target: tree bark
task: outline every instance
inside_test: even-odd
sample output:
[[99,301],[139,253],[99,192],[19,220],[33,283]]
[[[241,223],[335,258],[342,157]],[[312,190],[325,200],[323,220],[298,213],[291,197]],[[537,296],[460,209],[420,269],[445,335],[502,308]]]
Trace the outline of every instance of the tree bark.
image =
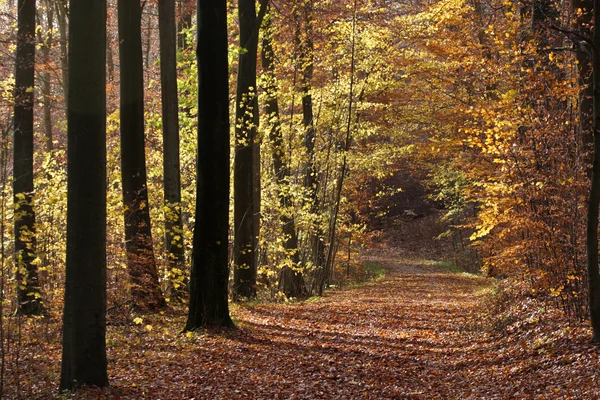
[[[295,38],[298,57],[296,69],[300,71],[300,82],[302,93],[302,104],[304,135],[303,139],[307,160],[304,166],[304,186],[311,203],[310,210],[312,214],[317,214],[319,210],[319,183],[317,171],[315,165],[315,154],[314,145],[316,137],[316,130],[314,124],[312,93],[312,85],[314,54],[313,32],[312,28],[313,20],[312,14],[313,10],[313,0],[303,0],[302,4],[294,6],[293,14],[296,28]],[[318,267],[323,268],[325,260],[325,251],[322,239],[323,233],[321,226],[316,226],[310,236],[310,243],[312,247],[312,262]]]
[[68,28],[68,9],[67,0],[56,0],[55,4],[57,9],[58,22],[60,41],[60,54],[63,91],[65,108],[67,108],[68,102],[69,80],[68,63],[68,35],[69,37]]
[[106,42],[106,0],[71,0],[69,65],[72,81],[67,112],[68,160],[67,254],[63,325],[63,346],[60,391],[73,390],[82,385],[108,386],[106,347],[106,169],[106,95],[105,80]]
[[[45,29],[39,29],[38,34],[39,40],[41,44],[42,62],[44,66],[44,70],[40,75],[42,83],[42,102],[43,124],[46,151],[50,153],[53,149],[53,137],[52,116],[51,112],[52,104],[51,81],[51,76],[48,70],[50,61],[50,52],[54,38],[54,10],[50,0],[46,0],[46,19],[47,21]],[[38,25],[43,26],[40,16],[38,15]]]
[[[579,100],[579,111],[580,119],[579,126],[582,143],[585,154],[584,159],[587,164],[591,165],[591,158],[593,143],[593,94],[592,71],[592,58],[593,50],[589,44],[584,40],[580,40],[576,42],[577,71],[579,84],[581,90]],[[583,37],[592,38],[592,20],[593,0],[573,0],[572,5],[573,15],[576,16],[574,29]],[[581,14],[576,13],[578,9],[582,10]]]
[[162,115],[163,127],[163,156],[165,219],[165,239],[169,260],[169,270],[171,294],[176,296],[182,291],[178,286],[183,284],[184,245],[183,236],[183,227],[181,211],[179,136],[177,86],[175,5],[172,0],[158,0],[159,22]]
[[190,28],[192,26],[193,6],[193,0],[178,0],[179,8],[179,17],[177,25],[177,45],[179,49],[186,49],[190,47],[190,44],[186,37],[186,35],[183,31]]
[[188,317],[184,332],[204,327],[232,327],[233,323],[229,315],[228,300],[228,280],[229,276],[228,259],[230,155],[229,139],[228,52],[227,19],[227,5],[225,0],[198,0],[197,6],[198,36],[196,53],[198,65],[198,134],[196,214],[193,241],[192,265],[190,280],[190,297]]
[[143,66],[141,35],[141,8],[139,0],[119,0],[118,8],[120,73],[121,163],[121,170],[123,193],[126,249],[131,291],[135,307],[144,310],[155,310],[165,305],[165,301],[160,289],[153,247],[149,209],[145,157],[144,119]]
[[[272,42],[273,31],[272,20],[269,10],[263,24],[263,37],[261,51],[261,59],[265,80],[263,89],[266,95],[265,106],[266,119],[269,123],[268,129],[272,147],[273,166],[275,178],[279,187],[289,186],[290,173],[288,161],[285,157],[285,151],[277,95],[277,84],[274,66],[274,52]],[[286,214],[292,200],[288,194],[284,194],[279,196],[282,210],[281,221],[285,238],[284,247],[294,268],[285,265],[281,271],[279,282],[279,289],[288,297],[302,297],[306,295],[306,289],[301,271],[297,270],[300,263],[298,247],[298,240],[294,219]]]
[[591,185],[588,203],[587,236],[588,287],[589,293],[589,302],[591,322],[593,333],[592,341],[596,343],[600,342],[600,280],[598,242],[598,223],[600,199],[600,51],[597,50],[600,48],[600,0],[594,0],[594,19],[593,42],[596,50],[593,54],[593,135],[594,143],[593,160],[591,174]]
[[33,170],[34,88],[36,5],[35,0],[18,0],[18,25],[16,59],[14,119],[14,130],[13,187],[15,212],[14,219],[15,251],[14,255],[16,270],[18,302],[18,312],[25,314],[39,314],[42,310],[37,267],[35,263],[35,214],[33,205],[34,197]]
[[255,196],[256,182],[255,164],[257,161],[255,145],[257,130],[258,111],[256,91],[256,72],[258,31],[254,32],[257,22],[255,0],[239,0],[238,9],[240,32],[240,45],[243,49],[240,53],[239,57],[236,96],[236,110],[234,174],[234,278],[232,290],[234,301],[253,298],[256,294],[257,246],[257,226],[259,218],[256,212]]

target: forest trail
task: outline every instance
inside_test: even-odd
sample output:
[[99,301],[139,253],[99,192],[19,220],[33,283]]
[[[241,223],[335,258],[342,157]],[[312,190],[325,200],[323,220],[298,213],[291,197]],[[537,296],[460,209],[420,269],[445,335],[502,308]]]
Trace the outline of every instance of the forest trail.
[[[566,354],[550,365],[556,354],[543,351],[546,345],[560,348],[561,344],[556,340],[536,345],[523,341],[511,342],[480,328],[473,322],[478,305],[493,286],[492,280],[476,276],[453,273],[426,263],[400,259],[392,250],[379,250],[366,255],[369,261],[379,263],[389,270],[384,278],[358,287],[329,291],[324,298],[292,305],[268,304],[235,307],[232,314],[240,328],[232,332],[177,335],[158,324],[153,330],[126,344],[109,346],[111,371],[111,398],[139,399],[469,399],[542,398],[600,398],[600,393],[587,391],[598,383],[598,374],[579,375],[572,364],[580,362],[588,366],[597,353],[592,346],[580,343],[590,351],[576,359]],[[165,327],[176,321],[166,318]],[[166,334],[156,335],[162,328]]]
[[[478,276],[450,272],[427,262],[411,261],[392,249],[368,251],[364,259],[383,265],[389,271],[385,277],[361,286],[329,291],[323,298],[295,304],[266,304],[235,306],[231,312],[239,329],[217,333],[177,334],[183,323],[182,315],[162,315],[153,320],[149,317],[123,335],[123,327],[110,328],[108,341],[111,388],[103,391],[101,398],[122,399],[397,399],[599,399],[598,349],[588,342],[588,332],[560,326],[550,331],[537,328],[538,323],[519,323],[511,334],[485,329],[483,320],[477,314],[494,284],[492,280]],[[97,391],[84,389],[74,396],[79,399],[100,398]]]

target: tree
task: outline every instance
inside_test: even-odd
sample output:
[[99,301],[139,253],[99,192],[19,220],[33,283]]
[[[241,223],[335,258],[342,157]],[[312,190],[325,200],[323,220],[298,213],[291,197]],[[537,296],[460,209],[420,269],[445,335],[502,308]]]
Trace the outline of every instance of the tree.
[[[264,73],[265,110],[266,118],[269,123],[269,137],[273,146],[272,151],[274,174],[279,187],[289,184],[290,176],[289,160],[286,159],[277,94],[277,83],[274,64],[273,33],[272,17],[269,9],[263,23],[263,37],[261,49],[261,60]],[[280,203],[283,210],[281,221],[285,238],[284,247],[289,256],[293,266],[298,267],[300,261],[298,247],[298,237],[296,231],[294,219],[288,215],[286,210],[290,207],[292,199],[289,194],[286,192],[280,195]],[[306,292],[301,272],[286,265],[282,269],[279,281],[280,290],[288,297],[298,297]]]
[[177,290],[176,286],[181,284],[184,258],[183,226],[181,212],[181,192],[179,142],[178,107],[177,88],[176,49],[175,5],[172,0],[158,0],[159,22],[161,87],[163,138],[163,146],[164,154],[163,159],[164,181],[165,238],[169,259],[169,271],[172,289]]
[[[594,51],[592,68],[593,72],[593,159],[591,171],[591,184],[588,202],[587,231],[587,249],[589,304],[591,323],[593,330],[593,336],[592,340],[596,343],[600,342],[600,278],[598,246],[598,223],[600,200],[600,51]],[[600,0],[594,0],[594,17],[593,42],[596,49],[600,48]]]
[[198,68],[198,139],[195,222],[193,240],[193,249],[190,282],[190,299],[188,316],[184,331],[194,330],[203,327],[232,327],[233,323],[229,315],[228,300],[228,280],[229,274],[228,259],[229,205],[229,155],[228,45],[227,28],[227,4],[225,0],[199,0],[197,4],[197,47],[196,51]]
[[106,330],[106,105],[105,71],[106,51],[106,0],[71,0],[70,15],[69,54],[68,61],[71,83],[69,91],[67,115],[68,155],[68,192],[66,273],[63,324],[63,348],[60,390],[73,390],[82,385],[108,386],[105,334]]
[[35,0],[18,0],[18,25],[16,59],[15,90],[14,121],[14,155],[13,184],[15,215],[14,220],[15,248],[15,261],[19,312],[26,314],[37,314],[41,312],[41,301],[37,267],[35,263],[35,214],[33,206],[34,196],[33,172],[34,88],[36,5]]
[[192,20],[194,3],[193,0],[178,0],[179,8],[179,16],[177,26],[177,31],[178,35],[177,40],[177,47],[180,49],[185,49],[189,48],[191,43],[185,38],[187,36],[183,30],[191,28],[192,24]]
[[68,89],[69,77],[67,61],[68,55],[68,9],[67,0],[55,0],[55,3],[57,14],[60,42],[60,54],[62,82],[64,97],[65,109],[68,102]]
[[240,46],[242,50],[239,54],[236,96],[235,153],[234,162],[234,279],[232,288],[234,300],[238,300],[242,298],[252,298],[256,296],[257,240],[259,217],[257,199],[255,192],[258,188],[256,169],[259,155],[256,149],[258,117],[258,106],[256,92],[256,72],[258,37],[258,27],[261,22],[256,16],[256,0],[239,0],[238,5],[238,10],[240,33]]
[[145,157],[143,69],[141,34],[141,8],[139,0],[118,0],[119,55],[120,59],[121,170],[125,216],[125,234],[128,269],[134,306],[144,310],[155,310],[166,305],[160,289],[157,268],[154,255],[148,197]]
[[[51,108],[52,98],[51,87],[51,74],[49,70],[49,65],[51,61],[50,54],[54,39],[54,7],[50,0],[45,0],[46,22],[46,28],[37,30],[38,38],[41,44],[42,60],[44,70],[40,75],[42,83],[42,88],[43,128],[45,139],[45,147],[48,152],[53,151],[53,132]],[[37,16],[38,26],[43,27],[39,11]]]

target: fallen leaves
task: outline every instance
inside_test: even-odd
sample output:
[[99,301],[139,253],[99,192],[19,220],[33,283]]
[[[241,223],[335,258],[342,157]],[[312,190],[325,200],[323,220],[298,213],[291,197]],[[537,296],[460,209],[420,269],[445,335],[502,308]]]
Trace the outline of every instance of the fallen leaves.
[[[185,317],[181,311],[138,317],[131,326],[110,326],[108,338],[111,388],[102,390],[85,389],[71,397],[81,399],[461,399],[489,399],[532,398],[543,399],[600,398],[600,365],[597,348],[588,342],[589,330],[582,326],[567,326],[559,313],[548,313],[549,318],[541,319],[529,308],[536,304],[520,306],[520,314],[501,330],[490,329],[491,320],[481,317],[483,293],[488,293],[492,281],[484,278],[450,273],[429,265],[395,259],[387,253],[384,265],[390,270],[386,278],[358,288],[330,291],[322,301],[296,304],[263,304],[235,307],[232,313],[241,327],[231,331],[179,333]],[[58,343],[48,343],[42,353],[32,348],[23,359],[20,378],[30,386],[20,397],[46,399],[54,397],[58,385],[60,350]],[[16,398],[14,390],[9,388],[4,398]],[[25,368],[35,364],[38,368]]]

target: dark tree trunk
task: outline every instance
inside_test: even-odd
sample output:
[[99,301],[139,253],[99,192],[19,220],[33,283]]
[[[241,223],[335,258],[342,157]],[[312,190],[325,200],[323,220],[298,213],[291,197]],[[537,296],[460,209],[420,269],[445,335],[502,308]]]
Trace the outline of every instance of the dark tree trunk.
[[105,319],[106,311],[106,92],[105,85],[106,37],[106,0],[71,0],[69,65],[72,82],[67,113],[68,129],[68,189],[66,274],[63,325],[63,348],[60,390],[72,390],[83,385],[108,386],[106,347],[105,341],[106,323]]
[[177,45],[179,49],[186,49],[190,47],[190,44],[186,37],[185,33],[182,32],[186,29],[189,29],[192,25],[192,21],[194,1],[192,0],[178,0],[179,8],[179,17],[177,25]]
[[14,223],[15,245],[15,258],[19,312],[26,314],[38,314],[42,310],[37,267],[34,262],[35,258],[35,217],[33,205],[33,118],[35,50],[35,26],[36,4],[35,0],[18,0],[18,25],[16,59],[14,120],[14,154],[13,185],[15,210]]
[[179,139],[176,56],[175,3],[171,0],[158,0],[159,22],[162,114],[163,128],[163,154],[165,217],[165,239],[169,260],[169,269],[171,294],[176,296],[183,291],[178,286],[183,284],[182,274],[184,261],[183,225],[181,214]]
[[[269,131],[269,136],[273,147],[272,152],[275,179],[280,187],[289,185],[290,173],[288,162],[285,157],[285,152],[277,95],[277,83],[274,68],[274,52],[272,42],[273,31],[271,13],[269,11],[263,25],[263,37],[261,51],[261,59],[265,77],[264,90],[266,96],[265,107],[266,120],[270,122]],[[301,271],[296,270],[285,265],[281,272],[279,283],[280,290],[288,297],[301,297],[306,295],[306,289]],[[281,217],[285,239],[284,247],[294,266],[299,267],[298,239],[293,218],[288,216],[285,211]],[[280,198],[280,203],[284,211],[291,205],[291,197],[287,194],[282,194]]]
[[120,74],[121,170],[125,216],[125,234],[128,269],[134,306],[143,310],[155,310],[166,305],[160,289],[157,268],[154,255],[149,210],[145,158],[143,71],[141,32],[141,8],[139,0],[119,0],[118,8]]
[[[594,147],[592,168],[591,175],[591,185],[588,206],[587,233],[587,253],[588,269],[589,303],[591,320],[591,324],[593,329],[593,342],[600,342],[600,279],[598,245],[598,222],[600,199],[600,51],[595,51],[593,55],[593,131]],[[600,48],[600,0],[594,0],[594,28],[593,41],[596,49]]]
[[198,34],[197,48],[198,74],[198,137],[196,217],[194,230],[192,264],[190,280],[190,297],[188,318],[184,331],[194,330],[203,327],[232,327],[228,304],[228,280],[229,276],[228,259],[230,153],[229,144],[228,50],[227,21],[226,0],[198,0],[197,8]]
[[257,130],[258,109],[256,91],[256,71],[258,32],[254,32],[255,26],[258,22],[256,16],[255,0],[239,0],[238,4],[240,33],[240,46],[244,49],[239,56],[236,96],[235,155],[234,160],[234,277],[232,290],[234,300],[253,298],[256,294],[257,246],[257,226],[259,217],[256,213],[255,197],[256,179],[255,169],[256,157],[255,145]]
[[[592,72],[592,56],[593,50],[589,44],[584,40],[580,40],[576,43],[577,69],[579,84],[581,89],[579,106],[580,118],[579,128],[583,146],[583,150],[586,152],[585,161],[591,165],[591,157],[587,154],[592,154],[593,138],[593,95]],[[575,22],[575,31],[583,37],[592,38],[592,20],[593,0],[573,0],[572,5],[573,15],[576,15]],[[578,9],[583,10],[580,15],[576,14]]]
[[[316,137],[316,131],[314,125],[313,105],[311,92],[312,88],[314,49],[312,24],[313,0],[305,0],[302,5],[294,6],[294,18],[296,27],[295,38],[298,55],[297,68],[300,72],[302,96],[302,103],[304,134],[303,143],[306,150],[307,161],[304,167],[304,184],[311,202],[311,213],[315,214],[319,212],[319,202],[318,198],[319,186],[318,176],[315,166],[315,157],[314,144]],[[316,226],[314,230],[310,235],[310,241],[312,248],[313,263],[318,267],[322,268],[325,261],[324,245],[322,240],[323,232],[321,226]]]

